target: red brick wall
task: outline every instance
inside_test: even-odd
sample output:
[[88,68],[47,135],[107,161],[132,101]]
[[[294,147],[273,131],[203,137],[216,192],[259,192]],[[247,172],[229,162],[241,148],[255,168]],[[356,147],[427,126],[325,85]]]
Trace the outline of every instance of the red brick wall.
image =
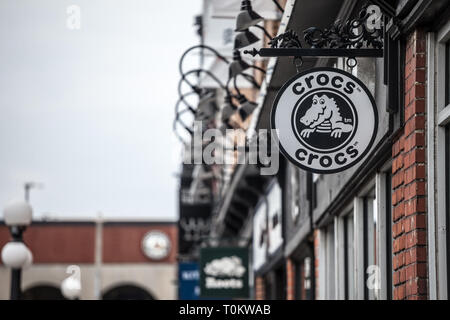
[[289,257],[286,261],[286,275],[287,279],[286,284],[286,291],[287,289],[286,295],[286,299],[289,300],[295,300],[295,265],[292,260]]
[[426,213],[426,173],[425,144],[425,104],[426,40],[425,33],[418,29],[407,38],[405,61],[405,103],[404,107],[405,121],[403,129],[393,145],[392,187],[393,221],[393,267],[394,299],[398,300],[409,299],[427,299],[427,267],[426,260],[427,254]]
[[[103,235],[103,262],[109,263],[163,262],[168,263],[176,263],[177,243],[177,224],[138,223],[121,223],[119,224],[104,224]],[[96,225],[93,223],[50,223],[46,224],[33,224],[24,232],[24,241],[33,253],[33,263],[94,263],[95,259],[95,239]],[[158,261],[152,261],[143,254],[141,248],[141,241],[145,234],[152,230],[159,230],[167,233],[171,241],[171,252],[168,258]],[[0,225],[0,250],[10,239],[10,234],[8,228],[4,225]]]
[[[24,241],[33,254],[33,263],[94,263],[95,238],[95,224],[32,224],[24,233]],[[3,225],[0,228],[0,248],[2,248],[6,242],[10,241],[10,236],[8,228]]]
[[257,276],[256,278],[255,276],[255,299],[258,300],[264,300],[265,298],[265,291],[264,278],[262,277]]
[[[177,243],[177,226],[174,224],[145,224],[141,223],[137,224],[125,224],[109,225],[104,225],[103,230],[103,263],[119,263],[142,262],[171,263],[176,263]],[[153,230],[161,231],[167,234],[171,241],[171,247],[169,256],[164,259],[156,261],[151,260],[144,255],[141,248],[141,242],[146,233]]]

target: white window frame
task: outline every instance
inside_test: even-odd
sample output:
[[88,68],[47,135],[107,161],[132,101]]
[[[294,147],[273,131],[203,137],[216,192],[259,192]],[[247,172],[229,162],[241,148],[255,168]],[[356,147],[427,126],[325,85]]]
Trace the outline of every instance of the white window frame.
[[[345,296],[346,294],[345,290],[346,284],[345,269],[347,256],[345,255],[347,248],[345,248],[345,223],[347,223],[347,216],[351,214],[354,220],[352,202],[350,205],[343,211],[345,213],[341,216],[336,216],[334,220],[335,230],[335,296],[337,300],[345,300]],[[354,266],[354,259],[353,263],[348,265],[349,270],[347,270],[349,277],[354,277],[355,273]],[[354,299],[354,296],[349,295],[349,299]],[[351,288],[352,292],[355,293],[355,288]],[[355,283],[354,278],[353,280],[353,286]],[[354,252],[353,255],[354,258]]]
[[[388,201],[387,202],[386,182],[387,176],[386,172],[390,169],[391,163],[389,162],[382,167],[380,172],[376,174],[375,179],[364,186],[358,195],[354,200],[354,211],[353,216],[354,220],[355,262],[354,270],[355,274],[355,299],[360,300],[365,299],[366,273],[364,266],[364,256],[365,252],[364,241],[364,200],[365,196],[371,189],[375,188],[377,219],[376,234],[377,262],[380,272],[380,288],[378,292],[378,298],[384,301],[388,296],[388,291],[393,289],[388,286],[387,275],[388,268],[387,251],[389,245],[392,249],[392,243],[388,243],[387,239],[392,237],[387,237],[388,223],[392,224],[392,221],[387,221],[386,213]],[[369,294],[369,298],[374,294]]]
[[[319,300],[329,300],[336,299],[336,281],[335,283],[336,275],[336,271],[335,240],[334,236],[335,230],[334,223],[332,223],[319,230]],[[332,255],[334,255],[334,259],[332,259]],[[332,229],[333,233],[330,232]]]
[[327,243],[326,238],[326,228],[322,228],[324,229],[319,229],[319,276],[318,299],[321,300],[325,300],[326,298],[326,274],[327,270],[326,265],[327,265],[326,252],[327,252],[326,247]]
[[343,217],[337,217],[337,215],[334,219],[334,231],[335,257],[335,298],[338,300],[345,300],[345,256],[344,225],[345,221]]
[[428,201],[427,205],[428,217],[428,257],[429,295],[430,299],[448,299],[447,276],[447,247],[446,202],[447,191],[445,176],[441,173],[445,171],[445,126],[450,123],[450,104],[445,106],[445,71],[448,67],[445,62],[446,56],[446,45],[450,40],[450,20],[436,33],[427,33],[427,129],[427,156],[428,160],[427,175]]
[[[330,299],[345,300],[345,258],[345,243],[344,239],[346,216],[352,211],[353,225],[353,238],[354,244],[353,263],[349,265],[348,275],[353,278],[353,286],[352,290],[353,294],[349,299],[360,300],[365,300],[366,273],[364,262],[365,245],[364,240],[364,199],[371,190],[375,189],[377,217],[377,226],[373,231],[377,234],[376,238],[377,258],[377,263],[380,269],[380,288],[378,292],[378,298],[382,300],[387,299],[388,291],[393,289],[388,284],[386,275],[389,269],[387,265],[387,250],[389,245],[392,250],[392,242],[390,243],[386,240],[392,238],[387,236],[388,224],[393,222],[387,220],[386,212],[388,203],[387,196],[391,192],[387,192],[386,187],[387,172],[391,169],[391,162],[387,162],[381,169],[372,180],[365,185],[355,197],[353,201],[343,210],[343,214],[335,217],[333,221],[327,226],[319,230],[319,299]],[[334,264],[331,260],[331,250],[333,250],[334,256]],[[367,298],[374,296],[373,291]],[[334,235],[329,232],[332,227]],[[334,272],[334,279],[331,278]]]
[[[392,245],[392,235],[387,236],[387,231],[390,229],[392,233],[392,203],[390,208],[387,207],[390,202],[387,198],[387,194],[391,195],[392,191],[387,192],[386,188],[388,175],[386,172],[391,170],[391,161],[383,167],[381,172],[377,173],[375,186],[377,206],[377,242],[378,254],[377,261],[380,272],[380,283],[379,300],[386,300],[388,297],[388,292],[392,292],[393,283],[388,284],[388,279],[386,276],[390,269],[390,278],[392,282],[393,277],[392,256],[393,256]],[[391,220],[387,222],[387,210],[391,210]],[[387,256],[388,246],[391,253],[391,258],[389,262]],[[388,262],[392,265],[388,268]],[[388,244],[387,239],[391,239]],[[390,228],[388,228],[388,224],[390,224]]]

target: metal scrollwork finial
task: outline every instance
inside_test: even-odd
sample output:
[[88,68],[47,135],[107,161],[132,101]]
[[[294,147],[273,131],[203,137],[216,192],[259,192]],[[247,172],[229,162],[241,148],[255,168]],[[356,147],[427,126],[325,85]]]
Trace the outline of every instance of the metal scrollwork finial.
[[273,48],[302,48],[301,43],[297,33],[293,30],[289,30],[275,37],[271,40],[269,41],[269,45]]
[[367,22],[370,15],[365,5],[360,12],[357,18],[343,22],[338,20],[329,27],[322,30],[316,27],[311,27],[305,30],[304,31],[304,41],[313,48],[363,48],[361,47],[380,49],[383,47],[382,33],[382,29],[370,29]]

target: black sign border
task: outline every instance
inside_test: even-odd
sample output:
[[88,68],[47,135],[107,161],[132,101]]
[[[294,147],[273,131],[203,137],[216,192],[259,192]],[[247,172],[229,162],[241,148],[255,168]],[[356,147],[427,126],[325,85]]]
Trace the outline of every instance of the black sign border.
[[350,78],[358,84],[365,92],[369,97],[374,112],[375,124],[371,139],[368,145],[357,160],[349,164],[338,169],[325,170],[313,169],[303,165],[289,155],[287,151],[283,147],[278,136],[279,148],[285,157],[296,166],[310,172],[321,174],[330,174],[344,171],[354,166],[362,160],[371,149],[374,143],[378,130],[378,111],[374,97],[372,95],[366,86],[361,80],[349,73],[340,69],[328,67],[320,67],[316,68],[312,68],[298,73],[285,83],[278,92],[273,103],[270,118],[270,127],[276,131],[275,122],[275,115],[279,100],[284,92],[286,91],[287,87],[299,78],[308,74],[315,72],[326,71],[339,73]]

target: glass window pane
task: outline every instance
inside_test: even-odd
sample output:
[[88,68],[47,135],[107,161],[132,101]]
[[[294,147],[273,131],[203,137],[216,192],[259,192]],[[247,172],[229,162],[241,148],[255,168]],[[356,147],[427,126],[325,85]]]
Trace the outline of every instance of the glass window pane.
[[385,188],[386,188],[385,192],[386,198],[386,235],[380,235],[380,237],[385,237],[386,241],[386,249],[387,249],[385,254],[386,258],[386,262],[387,268],[386,267],[387,299],[392,301],[393,293],[392,273],[393,268],[392,263],[393,259],[392,258],[392,201],[391,203],[392,195],[391,197],[392,191],[391,182],[392,176],[390,172],[393,171],[390,169],[386,174],[386,184]]
[[334,224],[331,224],[327,230],[327,262],[326,266],[327,268],[327,299],[331,300],[335,300],[335,263],[334,230]]
[[445,104],[446,106],[450,104],[450,43],[449,41],[446,45],[446,59],[445,64],[446,62],[445,73]]
[[[373,267],[378,265],[377,259],[378,255],[377,246],[377,235],[376,231],[377,227],[377,206],[375,194],[375,190],[374,189],[369,192],[364,199],[364,214],[365,248],[364,258],[365,262],[365,280],[366,278],[365,295],[366,299],[378,299],[379,289],[373,288],[375,287],[369,288],[367,285],[367,281],[369,276],[373,276]],[[372,271],[369,274],[368,271]]]
[[[450,188],[450,126],[447,126],[445,132],[445,160],[446,166],[445,168],[446,186],[447,195],[449,194]],[[447,240],[447,289],[450,293],[450,232],[449,227],[446,228],[447,232],[446,236]],[[447,196],[446,199],[446,226],[450,226],[450,196]],[[448,49],[448,44],[447,47]]]
[[353,214],[349,214],[345,217],[344,228],[345,255],[345,299],[349,299],[351,300],[355,299],[354,292],[355,292],[354,283],[354,229]]
[[291,182],[292,196],[291,194],[292,203],[292,207],[291,212],[293,221],[296,221],[299,215],[300,211],[300,206],[299,208],[300,202],[300,186],[299,171],[296,167],[292,166]]

